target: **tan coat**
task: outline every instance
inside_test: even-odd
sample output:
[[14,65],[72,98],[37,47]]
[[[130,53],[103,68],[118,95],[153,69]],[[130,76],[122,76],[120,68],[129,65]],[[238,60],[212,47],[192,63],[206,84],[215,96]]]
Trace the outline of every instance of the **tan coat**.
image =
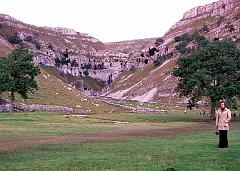
[[220,109],[219,108],[216,112],[216,128],[219,130],[229,130],[229,122],[231,119],[231,111],[229,109],[225,108],[223,111]]

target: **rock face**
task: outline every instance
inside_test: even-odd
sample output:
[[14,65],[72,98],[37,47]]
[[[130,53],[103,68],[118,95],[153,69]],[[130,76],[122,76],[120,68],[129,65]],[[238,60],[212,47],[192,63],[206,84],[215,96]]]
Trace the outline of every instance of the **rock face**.
[[[228,38],[232,39],[237,42],[240,48],[240,0],[221,0],[219,1],[202,6],[196,7],[186,12],[181,20],[172,26],[170,30],[163,36],[161,41],[159,41],[158,45],[151,49],[153,53],[149,56],[154,60],[157,58],[164,62],[157,68],[149,65],[134,73],[130,74],[131,73],[122,74],[113,84],[109,86],[108,91],[103,95],[110,97],[121,99],[135,100],[145,102],[157,102],[159,101],[167,103],[185,103],[186,99],[179,99],[174,89],[178,80],[175,77],[171,76],[171,71],[175,65],[176,60],[182,54],[175,48],[180,43],[175,41],[175,37],[186,34],[190,35],[194,33],[205,37],[210,40]],[[186,46],[193,49],[197,42],[191,42]],[[150,49],[147,51],[142,51],[144,56],[150,55]]]
[[226,12],[232,10],[233,7],[238,5],[239,4],[239,0],[222,0],[208,4],[204,6],[198,7],[196,7],[186,12],[183,17],[183,20],[185,20],[197,17],[199,16],[210,15],[214,17],[223,15]]
[[[77,88],[89,95],[98,95],[100,94],[115,98],[135,100],[146,102],[159,101],[164,100],[173,101],[176,96],[174,89],[178,79],[171,76],[171,71],[180,53],[175,47],[180,43],[175,41],[176,37],[187,33],[190,34],[197,33],[205,37],[210,40],[227,38],[231,38],[236,41],[240,40],[240,0],[221,0],[203,6],[196,7],[186,12],[181,20],[172,26],[170,30],[161,38],[153,38],[137,40],[132,40],[119,42],[103,43],[97,39],[87,34],[78,32],[72,29],[62,28],[38,27],[23,23],[9,16],[0,14],[0,45],[0,56],[16,46],[15,42],[9,43],[10,36],[18,36],[25,45],[30,48],[35,55],[34,61],[36,64],[54,67],[65,74],[69,74],[82,81]],[[86,81],[89,76],[97,82],[103,83],[106,87],[101,91],[96,92]],[[152,63],[157,59],[161,59],[162,66],[154,67]],[[190,42],[187,48],[194,48],[196,42]]]
[[[133,66],[137,68],[146,66],[142,61],[138,61],[137,66],[135,58],[138,56],[140,50],[147,47],[146,45],[153,41],[155,39],[147,39],[110,43],[104,44],[96,38],[92,37],[85,33],[78,32],[72,29],[55,27],[57,28],[49,27],[38,27],[21,22],[8,15],[0,14],[0,44],[2,45],[0,49],[0,55],[4,56],[21,42],[27,46],[35,54],[34,63],[47,66],[54,67],[65,74],[69,74],[80,79],[86,76],[89,76],[106,85],[110,84],[119,74],[120,72],[129,70]],[[92,88],[82,86],[79,90],[84,91],[89,94],[89,89]],[[91,91],[94,95],[97,92]]]

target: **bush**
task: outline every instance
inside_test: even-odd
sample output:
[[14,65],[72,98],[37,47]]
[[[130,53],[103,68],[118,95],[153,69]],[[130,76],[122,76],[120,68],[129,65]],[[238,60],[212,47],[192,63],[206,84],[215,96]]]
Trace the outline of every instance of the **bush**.
[[217,22],[217,24],[219,27],[224,20],[224,17],[222,16],[220,16]]
[[70,63],[72,67],[78,67],[79,66],[75,59],[71,62]]
[[165,40],[161,38],[157,38],[159,39],[156,39],[155,44],[157,46],[161,45],[164,41]]
[[68,65],[66,64],[70,63],[70,59],[64,57],[60,58],[59,57],[55,58],[55,65],[56,67],[60,67],[62,65]]
[[13,35],[8,38],[8,41],[12,44],[20,44],[22,41],[20,37],[19,38],[18,33],[14,33]]
[[56,58],[55,59],[55,65],[56,67],[60,67],[61,63],[61,61],[58,57]]
[[84,69],[83,73],[86,77],[90,74],[89,73],[87,69]]
[[232,33],[234,30],[235,30],[233,25],[231,24],[227,24],[225,27],[228,31]]
[[179,43],[176,47],[175,45],[176,50],[177,50],[182,54],[186,53],[187,51],[186,45],[188,45],[186,43],[182,42],[183,43]]
[[29,37],[28,35],[25,39],[25,42],[34,43],[34,41],[33,37],[29,35]]
[[156,67],[160,66],[163,62],[163,59],[159,58],[158,58],[154,61],[153,62]]
[[175,42],[180,42],[181,41],[181,37],[179,36],[175,36],[174,39]]
[[155,53],[156,49],[157,50],[154,46],[154,48],[149,48],[148,52],[150,56],[153,56]]
[[36,40],[34,42],[36,49],[40,50],[41,48],[41,47],[40,43]]
[[209,29],[207,25],[204,25],[202,29],[200,30],[207,33],[209,32]]
[[130,67],[129,71],[132,72],[136,71],[136,69],[134,65],[130,65],[132,66]]
[[48,46],[49,49],[53,50],[53,46],[50,42],[48,45]]
[[146,64],[148,64],[148,59],[145,59],[144,62]]

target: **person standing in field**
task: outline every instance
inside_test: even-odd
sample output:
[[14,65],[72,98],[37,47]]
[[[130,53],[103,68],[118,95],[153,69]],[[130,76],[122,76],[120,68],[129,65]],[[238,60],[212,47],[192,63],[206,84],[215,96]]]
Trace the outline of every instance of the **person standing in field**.
[[218,147],[221,148],[227,148],[228,146],[228,139],[227,135],[229,128],[229,122],[231,119],[231,112],[226,106],[226,102],[222,100],[221,100],[219,104],[219,108],[216,112],[216,121],[215,126],[216,128],[219,132],[219,143]]

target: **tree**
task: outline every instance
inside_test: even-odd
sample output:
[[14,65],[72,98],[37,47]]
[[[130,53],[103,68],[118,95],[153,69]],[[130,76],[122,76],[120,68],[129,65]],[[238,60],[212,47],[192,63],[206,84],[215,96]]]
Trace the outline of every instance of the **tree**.
[[33,55],[29,53],[29,51],[25,48],[22,45],[12,51],[8,56],[8,57],[0,59],[0,92],[10,92],[10,98],[11,104],[10,113],[13,113],[13,105],[15,98],[15,93],[16,93],[20,94],[22,98],[27,99],[28,99],[28,93],[38,89],[37,83],[34,79],[34,77],[40,74],[40,72],[39,68],[35,66],[32,62]]
[[220,99],[224,99],[233,104],[237,100],[235,99],[240,97],[240,51],[232,41],[226,40],[222,41],[214,41],[209,43],[201,49],[195,51],[186,56],[182,56],[177,62],[177,67],[173,71],[173,75],[179,78],[179,82],[175,90],[179,92],[181,96],[185,96],[189,98],[192,104],[197,104],[195,103],[205,97],[208,97],[211,103],[211,118],[215,118],[215,108]]

